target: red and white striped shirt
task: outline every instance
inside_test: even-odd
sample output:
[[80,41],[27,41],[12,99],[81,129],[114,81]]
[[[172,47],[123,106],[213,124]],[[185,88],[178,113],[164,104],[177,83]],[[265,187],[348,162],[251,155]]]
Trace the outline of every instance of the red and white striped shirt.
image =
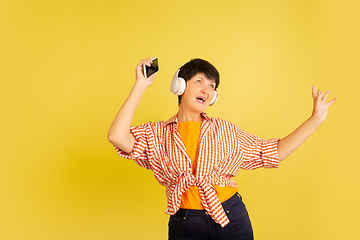
[[198,186],[202,202],[208,214],[218,223],[223,227],[229,223],[229,219],[223,209],[221,203],[217,197],[216,190],[212,185],[237,187],[235,182],[231,178],[237,175],[240,168],[250,170],[262,167],[269,168],[279,168],[279,163],[277,149],[277,142],[280,138],[275,138],[268,140],[264,140],[255,135],[246,132],[236,125],[221,119],[209,117],[204,113],[202,113],[204,120],[201,125],[201,129],[198,150],[196,175],[192,174],[191,161],[178,131],[177,114],[165,122],[149,122],[129,129],[135,138],[135,142],[133,150],[129,155],[116,147],[115,148],[119,155],[125,158],[134,160],[137,164],[154,172],[155,177],[160,184],[166,186],[167,206],[166,213],[172,215],[176,213],[180,206],[182,194],[191,186]]

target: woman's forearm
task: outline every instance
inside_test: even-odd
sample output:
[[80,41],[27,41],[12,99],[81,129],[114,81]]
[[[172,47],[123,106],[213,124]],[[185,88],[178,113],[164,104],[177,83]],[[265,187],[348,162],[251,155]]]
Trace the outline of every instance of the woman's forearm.
[[321,124],[322,120],[313,116],[308,119],[293,132],[284,138],[279,141],[278,142],[278,151],[279,161],[283,160],[287,157],[303,143]]

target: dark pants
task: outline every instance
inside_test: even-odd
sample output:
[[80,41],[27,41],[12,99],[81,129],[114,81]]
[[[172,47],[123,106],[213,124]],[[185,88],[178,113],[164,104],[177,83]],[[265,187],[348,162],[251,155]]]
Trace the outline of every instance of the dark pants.
[[205,210],[179,209],[175,215],[170,216],[169,223],[169,240],[236,240],[253,240],[253,232],[248,213],[239,193],[237,193],[229,199],[222,203],[224,210],[230,221],[230,223],[223,228],[218,224],[207,214]]

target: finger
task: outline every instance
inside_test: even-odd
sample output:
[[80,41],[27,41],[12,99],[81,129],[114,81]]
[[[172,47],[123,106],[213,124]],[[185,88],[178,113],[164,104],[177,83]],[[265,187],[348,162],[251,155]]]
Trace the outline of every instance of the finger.
[[140,70],[141,69],[143,64],[144,64],[144,60],[142,59],[138,64],[136,67],[136,70]]
[[314,84],[312,87],[312,95],[314,99],[317,97],[316,90],[316,88]]
[[147,59],[142,59],[137,66],[136,69],[137,72],[141,72],[143,76],[144,74],[144,69],[143,65],[146,65],[151,66],[149,65],[148,65],[147,61],[149,60]]
[[322,96],[323,92],[322,94],[321,90],[318,90],[318,92],[317,96],[314,100],[314,104],[316,105],[320,105],[321,103]]
[[333,98],[330,102],[327,103],[329,107],[337,100],[337,97]]
[[148,59],[142,59],[139,63],[138,65],[141,66],[141,65],[146,64],[147,60]]
[[145,59],[144,64],[150,67],[151,63],[151,61],[148,57],[148,59]]
[[319,101],[322,99],[324,93],[319,89],[317,93],[317,97],[316,100]]
[[322,99],[322,100],[326,101],[327,98],[331,91],[330,88],[326,93]]
[[151,62],[151,58],[145,58],[147,59],[143,59],[139,62],[139,66],[141,66],[145,64],[145,65],[150,66],[152,61]]
[[153,57],[152,56],[148,58],[147,57],[145,64],[150,67],[152,62]]

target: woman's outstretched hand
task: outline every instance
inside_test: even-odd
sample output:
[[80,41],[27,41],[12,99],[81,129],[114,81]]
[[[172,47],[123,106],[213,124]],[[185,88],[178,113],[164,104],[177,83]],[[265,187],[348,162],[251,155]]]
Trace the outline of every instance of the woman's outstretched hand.
[[312,116],[313,117],[319,120],[321,123],[326,119],[329,107],[338,99],[336,97],[331,100],[328,102],[326,102],[327,98],[331,91],[332,90],[328,90],[325,94],[319,89],[317,92],[315,86],[313,86],[312,89],[312,94],[314,102],[314,104]]
[[144,72],[143,70],[143,66],[144,64],[150,67],[150,66],[152,62],[152,57],[149,58],[145,59],[144,59],[140,61],[136,68],[136,83],[144,84],[148,87],[152,84],[156,75],[156,73],[149,77],[150,78],[145,78]]
[[336,100],[336,97],[326,103],[327,98],[330,93],[330,89],[325,94],[319,89],[316,93],[316,88],[314,85],[312,88],[312,93],[314,101],[314,106],[312,116],[308,119],[293,132],[284,138],[278,141],[278,152],[279,160],[283,160],[299,147],[303,143],[321,124],[327,117],[328,109]]

